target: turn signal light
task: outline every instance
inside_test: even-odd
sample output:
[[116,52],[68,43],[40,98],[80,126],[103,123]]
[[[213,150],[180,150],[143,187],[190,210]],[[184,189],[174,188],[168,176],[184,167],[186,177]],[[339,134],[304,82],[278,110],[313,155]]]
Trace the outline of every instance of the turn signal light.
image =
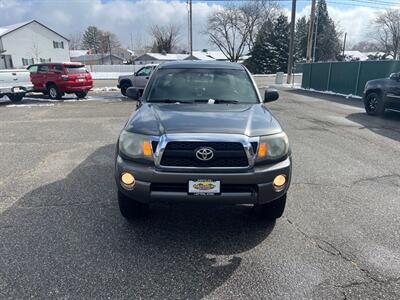
[[267,145],[265,143],[261,143],[259,146],[258,151],[258,158],[261,158],[266,156],[267,152]]
[[273,186],[277,192],[283,189],[286,183],[286,176],[284,175],[277,175],[273,181]]
[[149,141],[144,141],[143,146],[143,152],[144,156],[150,157],[151,155],[152,157],[152,152],[151,145]]

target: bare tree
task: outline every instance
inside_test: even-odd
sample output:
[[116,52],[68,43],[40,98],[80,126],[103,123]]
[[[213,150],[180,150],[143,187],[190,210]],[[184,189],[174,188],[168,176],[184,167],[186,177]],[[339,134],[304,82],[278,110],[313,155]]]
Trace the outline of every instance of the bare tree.
[[274,17],[274,12],[278,12],[278,6],[273,2],[269,0],[256,0],[247,2],[239,6],[231,5],[216,11],[209,16],[206,34],[208,34],[211,42],[215,45],[226,55],[229,60],[237,62],[247,48],[248,52],[253,46],[259,29],[260,29],[263,23]]
[[150,32],[154,40],[154,47],[159,53],[163,52],[170,53],[176,50],[177,48],[180,37],[180,31],[178,26],[171,24],[170,25],[164,26],[153,25],[150,29]]
[[113,50],[121,47],[121,44],[116,34],[106,31],[101,31],[100,36],[100,48],[99,46],[100,53],[109,53],[111,47],[111,52]]
[[80,50],[82,47],[82,39],[83,35],[82,32],[75,32],[77,33],[70,34],[69,37],[69,46],[70,50]]
[[256,1],[250,1],[246,3],[240,7],[242,19],[244,24],[248,24],[249,31],[248,36],[248,42],[247,42],[249,50],[253,48],[257,35],[262,26],[266,21],[274,19],[278,17],[280,11],[280,7],[276,2],[269,0],[260,0]]
[[389,9],[379,15],[376,20],[377,38],[378,41],[385,52],[392,55],[394,60],[399,59],[400,57],[400,9]]

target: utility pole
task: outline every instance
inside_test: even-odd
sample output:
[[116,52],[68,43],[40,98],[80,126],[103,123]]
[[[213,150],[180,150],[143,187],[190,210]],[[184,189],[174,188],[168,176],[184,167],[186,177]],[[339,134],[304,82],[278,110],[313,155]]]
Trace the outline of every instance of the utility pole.
[[312,61],[315,62],[316,56],[317,40],[318,32],[319,16],[319,10],[318,8],[317,17],[316,15],[315,30],[314,42],[313,51],[313,57]]
[[193,46],[192,29],[192,0],[188,0],[189,4],[189,29],[188,27],[189,35],[189,50],[191,57],[193,53]]
[[347,32],[345,32],[344,40],[343,49],[343,56],[342,54],[343,58],[344,60],[345,54],[346,41],[347,37]]
[[110,61],[111,65],[113,65],[112,54],[111,46],[110,35],[108,35],[108,43],[109,49]]
[[315,15],[316,4],[316,0],[312,0],[311,11],[309,28],[307,44],[307,53],[306,57],[307,63],[311,63],[312,45],[313,35],[314,31]]
[[290,36],[289,53],[288,62],[287,79],[287,83],[290,84],[292,79],[293,64],[294,58],[294,39],[295,27],[296,7],[296,0],[292,0],[292,6],[291,19]]

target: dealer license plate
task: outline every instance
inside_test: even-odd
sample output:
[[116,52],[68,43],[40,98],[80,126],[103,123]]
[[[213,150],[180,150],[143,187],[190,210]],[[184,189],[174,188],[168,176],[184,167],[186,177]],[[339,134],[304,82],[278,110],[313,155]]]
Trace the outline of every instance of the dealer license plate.
[[218,181],[207,179],[200,179],[193,181],[189,181],[189,192],[190,194],[201,195],[208,195],[219,194],[220,192],[220,181]]

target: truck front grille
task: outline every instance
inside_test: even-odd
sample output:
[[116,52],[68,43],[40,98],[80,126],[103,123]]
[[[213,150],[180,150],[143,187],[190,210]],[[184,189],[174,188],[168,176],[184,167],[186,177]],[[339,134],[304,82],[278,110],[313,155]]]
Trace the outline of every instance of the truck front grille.
[[[238,142],[177,142],[169,142],[166,147],[163,154],[160,165],[162,166],[175,167],[189,167],[204,168],[213,167],[224,168],[247,167],[249,164],[246,154],[242,144]],[[212,149],[214,153],[214,157],[210,160],[204,161],[199,160],[196,156],[196,151],[202,147],[207,147]]]

